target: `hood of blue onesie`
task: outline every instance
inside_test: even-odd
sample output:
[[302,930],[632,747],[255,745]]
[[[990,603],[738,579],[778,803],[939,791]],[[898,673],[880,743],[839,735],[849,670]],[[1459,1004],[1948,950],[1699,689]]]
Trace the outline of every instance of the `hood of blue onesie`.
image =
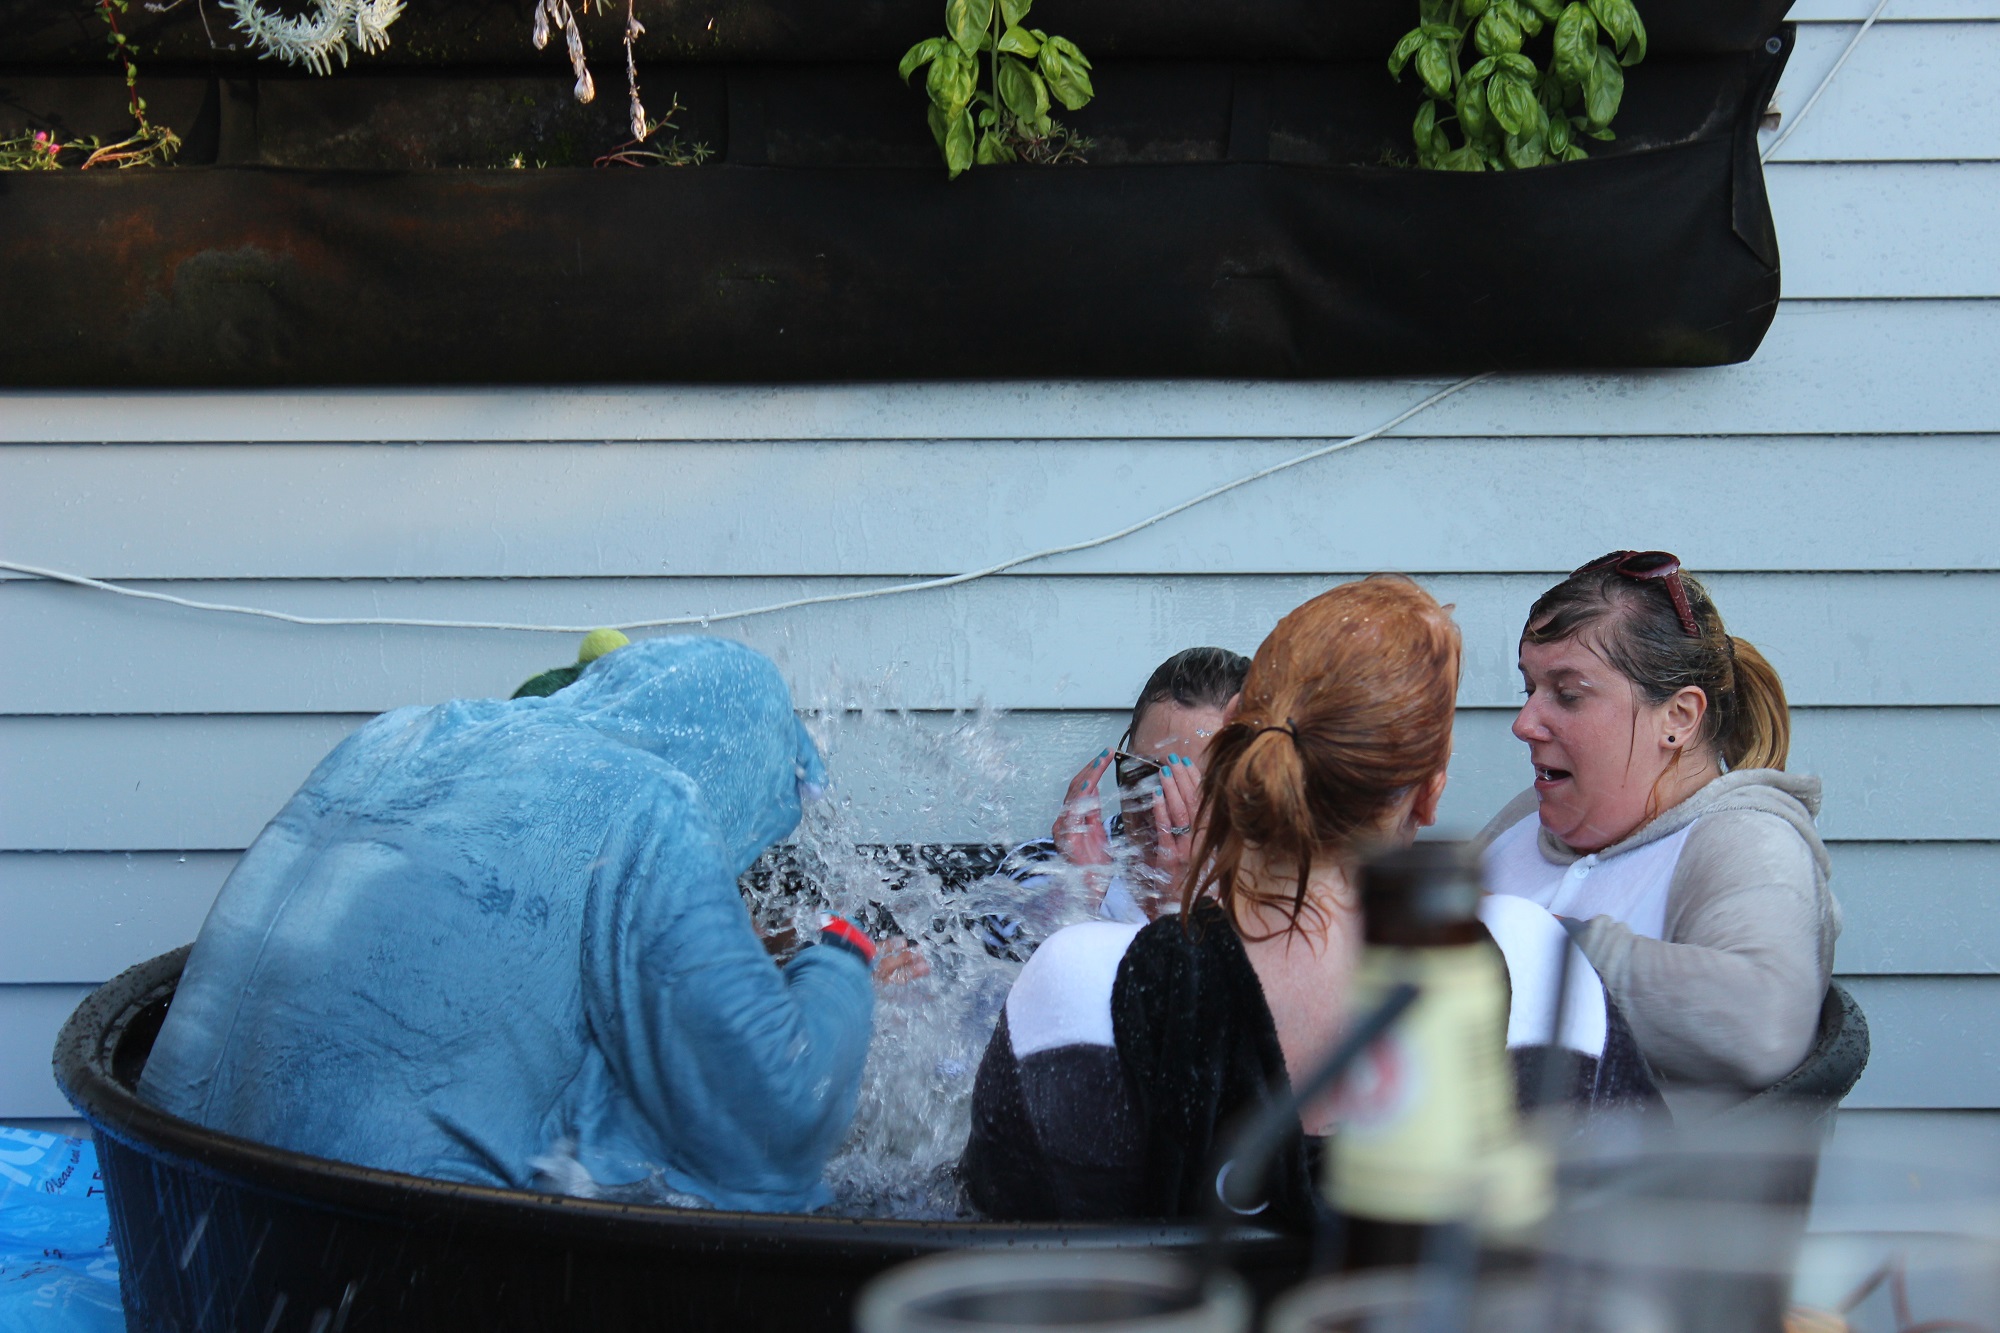
[[800,820],[800,789],[824,782],[822,765],[774,665],[747,647],[708,637],[639,642],[592,662],[575,684],[548,698],[462,701],[383,714],[335,748],[246,852],[205,922],[140,1086],[154,1104],[211,1128],[323,1157],[450,1180],[533,1188],[539,1159],[554,1154],[608,1188],[650,1182],[731,1210],[806,1210],[828,1199],[820,1174],[853,1115],[873,1015],[869,969],[854,952],[807,948],[781,971],[766,955],[737,892],[737,876]]

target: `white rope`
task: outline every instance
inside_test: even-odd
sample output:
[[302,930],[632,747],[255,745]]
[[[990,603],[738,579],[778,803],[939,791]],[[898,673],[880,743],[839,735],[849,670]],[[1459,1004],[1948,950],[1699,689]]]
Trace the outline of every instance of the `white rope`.
[[687,615],[609,625],[554,625],[380,617],[308,617],[261,608],[199,601],[110,583],[67,572],[0,559],[1,570],[131,598],[160,602],[193,610],[257,617],[305,626],[360,626],[483,630],[568,634],[586,633],[599,628],[630,630],[711,625],[813,606],[874,599],[967,584],[1033,562],[1105,546],[1246,485],[1325,456],[1376,439],[1442,401],[1490,377],[1491,371],[1462,380],[1432,395],[1371,430],[1314,449],[1227,482],[1124,527],[1098,537],[1023,554],[965,573],[870,589],[798,598],[761,606],[704,615]]
[[1878,0],[1873,10],[1849,42],[1837,60],[1797,112],[1789,118],[1782,130],[1760,156],[1760,162],[1768,162],[1792,135],[1824,94],[1852,55],[1862,39],[1886,10],[1890,0]]

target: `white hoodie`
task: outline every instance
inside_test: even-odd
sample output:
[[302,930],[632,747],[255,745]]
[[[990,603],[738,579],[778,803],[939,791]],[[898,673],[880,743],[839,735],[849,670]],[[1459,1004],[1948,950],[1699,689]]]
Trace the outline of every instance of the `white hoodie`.
[[[1785,1077],[1809,1052],[1830,978],[1841,913],[1828,888],[1829,860],[1813,823],[1820,804],[1820,781],[1771,769],[1748,769],[1722,775],[1618,843],[1596,854],[1599,864],[1681,834],[1657,938],[1609,915],[1594,916],[1580,929],[1577,940],[1615,998],[1677,1114],[1719,1108]],[[1536,818],[1537,800],[1532,789],[1508,804],[1476,839],[1482,849],[1525,819]],[[1568,866],[1583,857],[1540,828],[1535,844],[1550,866]],[[1495,892],[1510,892],[1509,884],[1488,883]]]

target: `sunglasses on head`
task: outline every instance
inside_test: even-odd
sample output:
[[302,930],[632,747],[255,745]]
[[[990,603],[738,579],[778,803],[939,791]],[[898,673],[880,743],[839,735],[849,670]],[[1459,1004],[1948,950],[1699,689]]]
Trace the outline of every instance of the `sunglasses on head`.
[[1641,582],[1657,580],[1663,582],[1672,602],[1681,627],[1688,636],[1700,639],[1701,633],[1681,578],[1681,563],[1676,555],[1663,551],[1636,551],[1624,550],[1611,553],[1574,570],[1570,577],[1608,569],[1623,577]]

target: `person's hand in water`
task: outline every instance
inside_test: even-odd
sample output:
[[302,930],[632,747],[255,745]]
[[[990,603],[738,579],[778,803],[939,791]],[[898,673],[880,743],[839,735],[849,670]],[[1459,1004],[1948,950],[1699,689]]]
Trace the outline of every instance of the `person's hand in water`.
[[1062,808],[1053,826],[1052,837],[1060,853],[1070,864],[1080,866],[1108,866],[1112,860],[1108,835],[1102,817],[1098,793],[1099,784],[1112,763],[1111,751],[1105,750],[1077,773],[1067,788]]
[[880,943],[881,952],[874,969],[874,976],[878,985],[901,985],[910,983],[929,975],[931,970],[928,962],[904,936],[889,936]]
[[1165,899],[1177,897],[1192,854],[1200,802],[1201,770],[1184,755],[1172,755],[1160,770],[1160,793],[1155,799],[1154,842],[1146,851],[1147,863],[1155,873],[1155,891]]

